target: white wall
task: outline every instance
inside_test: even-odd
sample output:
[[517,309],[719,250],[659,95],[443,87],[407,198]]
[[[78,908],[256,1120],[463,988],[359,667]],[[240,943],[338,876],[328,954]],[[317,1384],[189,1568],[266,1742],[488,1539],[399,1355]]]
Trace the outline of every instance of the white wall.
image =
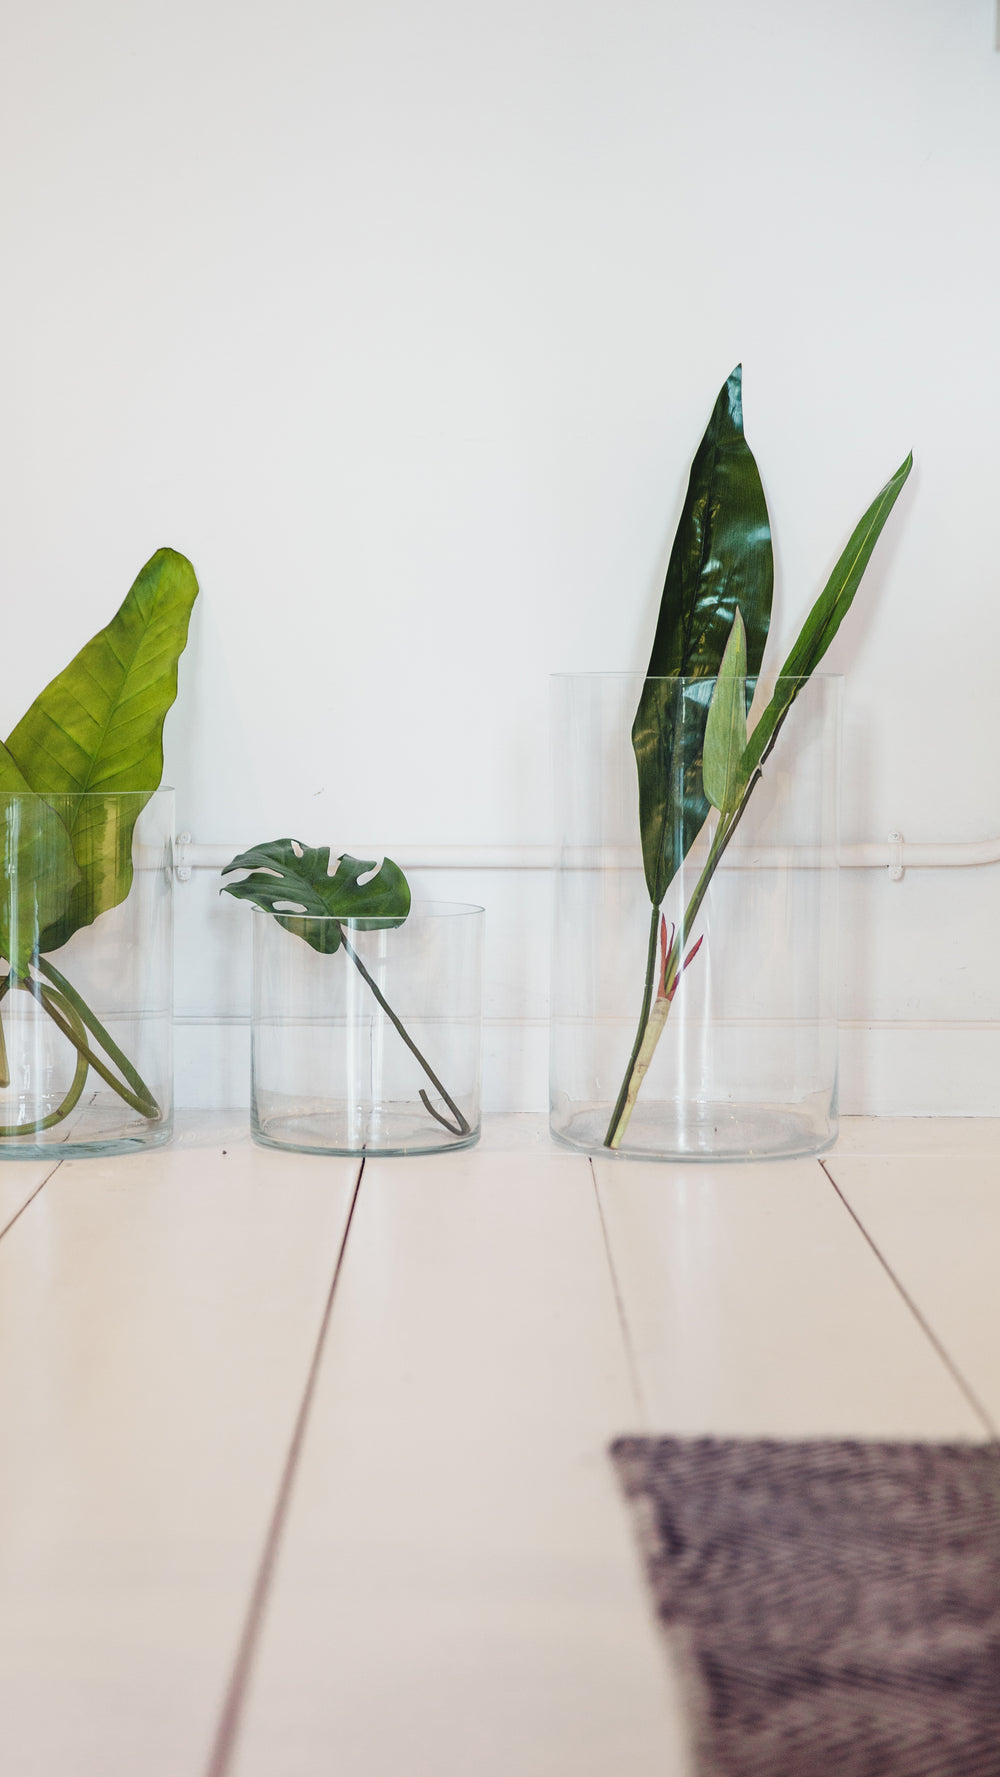
[[[50,674],[111,614],[143,560],[163,542],[191,555],[203,587],[166,748],[181,825],[206,842],[297,834],[342,847],[545,842],[549,836],[546,676],[553,670],[642,667],[690,456],[722,379],[742,358],[748,432],[762,470],[776,532],[778,653],[872,494],[912,445],[917,465],[829,665],[846,673],[846,838],[965,839],[1000,830],[996,672],[1000,635],[996,561],[1000,95],[992,0],[758,0],[170,0],[36,0],[3,10],[0,38],[3,275],[0,279],[0,573],[4,590],[3,733]],[[847,1107],[1000,1111],[1000,946],[995,942],[998,870],[911,873],[900,885],[857,872],[844,884]],[[545,881],[482,876],[456,884],[492,909],[490,1102],[539,1102],[544,1090]],[[239,1033],[226,1086],[215,1062],[227,1018],[245,1015],[243,909],[215,905],[202,880],[185,889],[177,990],[184,1093],[245,1091]]]

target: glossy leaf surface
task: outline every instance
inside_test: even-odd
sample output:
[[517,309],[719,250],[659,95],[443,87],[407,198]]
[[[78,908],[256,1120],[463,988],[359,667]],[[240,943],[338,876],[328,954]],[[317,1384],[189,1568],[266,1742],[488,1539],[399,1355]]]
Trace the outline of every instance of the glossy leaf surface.
[[658,906],[709,812],[702,779],[702,754],[709,697],[684,699],[683,722],[677,722],[676,677],[703,679],[717,676],[738,608],[745,622],[749,695],[760,667],[769,624],[773,585],[773,563],[769,520],[759,473],[743,432],[741,369],[737,366],[721,391],[692,466],[686,497],[670,557],[647,675],[632,731],[639,781],[640,825],[646,882],[653,906]]
[[913,465],[910,453],[876,497],[855,528],[824,589],[811,610],[781,670],[775,692],[750,737],[743,761],[744,779],[748,782],[772,743],[796,696],[824,657],[852,603],[879,536]]
[[[78,929],[125,898],[132,884],[131,844],[135,820],[149,795],[159,786],[163,765],[162,733],[165,715],[176,696],[179,657],[186,643],[190,613],[199,588],[189,560],[170,549],[160,549],[143,568],[115,616],[41,693],[10,735],[7,747],[31,788],[56,799],[72,845],[79,875],[64,914],[51,922],[42,936],[42,950],[56,950]],[[135,791],[134,806],[108,803],[106,795]]]
[[739,805],[745,785],[742,761],[747,742],[746,659],[745,631],[741,615],[738,609],[720,667],[708,712],[704,741],[703,780],[705,793],[710,803],[721,812],[730,812]]
[[238,868],[252,872],[245,880],[223,884],[223,891],[272,912],[281,925],[323,954],[333,954],[341,945],[341,932],[336,920],[352,921],[368,929],[401,926],[410,911],[410,892],[405,876],[393,861],[385,857],[375,875],[375,861],[359,860],[345,853],[339,858],[334,874],[330,875],[330,847],[308,848],[288,837],[254,847],[235,858],[222,872],[223,876]]

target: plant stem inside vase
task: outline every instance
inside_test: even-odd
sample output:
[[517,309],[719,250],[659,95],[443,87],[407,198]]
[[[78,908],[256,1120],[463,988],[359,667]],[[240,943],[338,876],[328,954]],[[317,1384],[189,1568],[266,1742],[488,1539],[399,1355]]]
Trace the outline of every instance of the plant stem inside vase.
[[714,874],[744,814],[751,794],[762,773],[759,766],[746,788],[738,808],[730,815],[720,815],[709,849],[708,857],[676,931],[662,959],[660,985],[655,994],[657,947],[662,918],[661,910],[656,906],[652,912],[642,1007],[635,1040],[603,1143],[609,1149],[618,1149],[626,1132],[641,1086],[664,1028],[682,974],[701,946],[701,938],[685,957],[685,949]]
[[[158,1120],[162,1114],[153,1093],[85,1001],[50,960],[35,953],[23,974],[11,968],[0,984],[0,1007],[11,991],[26,991],[76,1051],[75,1073],[69,1089],[56,1109],[30,1122],[0,1126],[0,1139],[18,1137],[52,1128],[69,1116],[81,1097],[91,1067],[129,1107],[151,1121]],[[10,1065],[0,1009],[0,1086],[10,1086]],[[103,1059],[88,1040],[88,1032],[105,1054]]]
[[344,928],[340,926],[341,945],[372,992],[376,1000],[447,1106],[455,1120],[451,1122],[434,1107],[425,1089],[419,1088],[419,1096],[427,1112],[450,1133],[460,1137],[471,1133],[471,1126],[441,1082],[391,1007],[361,959],[348,940]]

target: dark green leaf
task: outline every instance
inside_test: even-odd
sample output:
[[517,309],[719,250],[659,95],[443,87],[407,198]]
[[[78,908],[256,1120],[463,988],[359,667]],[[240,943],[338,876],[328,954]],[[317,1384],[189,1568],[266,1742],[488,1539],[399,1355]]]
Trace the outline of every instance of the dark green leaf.
[[63,823],[43,798],[34,794],[7,748],[0,743],[0,951],[17,973],[23,974],[45,928],[62,918],[79,877],[69,836]]
[[647,676],[632,731],[639,778],[640,824],[647,887],[654,906],[658,906],[709,812],[702,780],[702,753],[709,695],[699,696],[696,686],[680,707],[673,678],[715,678],[739,607],[746,627],[748,697],[760,667],[769,624],[773,584],[773,563],[768,515],[759,473],[743,432],[741,370],[738,366],[723,386],[692,466],[689,486],[670,557]]
[[359,878],[375,871],[375,861],[364,861],[343,853],[332,876],[329,872],[330,847],[309,848],[288,837],[254,847],[235,858],[222,874],[241,868],[252,873],[240,882],[223,884],[223,891],[272,912],[282,925],[325,955],[337,951],[342,938],[337,920],[351,921],[365,929],[395,927],[404,923],[410,908],[410,891],[403,872],[387,857],[369,881],[360,884]]
[[743,778],[748,782],[771,744],[796,696],[825,655],[852,603],[879,536],[913,465],[911,453],[877,496],[856,527],[827,584],[811,610],[783,666],[774,693],[750,737],[743,761]]
[[[8,748],[31,788],[55,799],[70,836],[80,875],[67,910],[43,933],[42,948],[51,951],[67,941],[73,932],[125,898],[132,883],[131,843],[135,819],[150,794],[159,786],[163,765],[162,733],[165,714],[176,697],[178,660],[186,642],[190,612],[199,588],[191,564],[174,550],[160,549],[143,568],[116,615],[42,692],[9,737]],[[137,793],[117,807],[104,798],[124,791]]]
[[709,706],[704,743],[703,780],[706,797],[720,812],[730,812],[739,806],[745,784],[741,766],[747,738],[746,673],[746,651],[745,632],[741,614],[737,612]]

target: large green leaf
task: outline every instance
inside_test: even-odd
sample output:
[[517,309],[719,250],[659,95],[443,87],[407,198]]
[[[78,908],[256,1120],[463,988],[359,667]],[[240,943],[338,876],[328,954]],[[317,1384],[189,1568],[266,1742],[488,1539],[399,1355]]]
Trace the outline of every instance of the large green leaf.
[[[135,819],[161,779],[163,764],[162,733],[165,715],[176,697],[178,660],[186,642],[190,613],[199,588],[190,561],[171,549],[160,549],[144,566],[114,618],[39,695],[12,733],[6,745],[31,788],[55,800],[71,840],[79,874],[65,913],[51,922],[42,937],[42,950],[57,949],[73,932],[125,898],[132,883],[131,845]],[[107,797],[131,791],[128,801],[113,803]]]
[[8,749],[0,743],[0,951],[15,973],[23,975],[46,927],[62,918],[79,877],[69,836],[60,818],[43,798],[34,794]]
[[[376,872],[374,863],[343,854],[330,875],[330,847],[308,848],[288,837],[254,847],[235,858],[222,872],[223,876],[238,868],[252,872],[243,881],[223,884],[223,891],[272,912],[280,924],[323,954],[333,954],[340,946],[342,933],[336,920],[352,921],[366,929],[400,926],[410,911],[410,891],[402,870],[387,857]],[[358,881],[361,876],[370,876],[365,884]]]
[[746,673],[746,639],[741,613],[737,611],[710,702],[704,738],[703,779],[705,793],[710,803],[721,812],[732,812],[739,804],[745,784],[742,768],[742,759],[747,739]]
[[811,610],[785,662],[772,697],[749,738],[742,764],[743,782],[748,783],[774,739],[792,703],[826,653],[852,603],[879,536],[913,465],[911,452],[876,497],[859,522],[823,590]]
[[717,676],[738,608],[746,626],[748,699],[759,671],[769,624],[773,585],[773,563],[769,520],[759,473],[743,432],[741,369],[738,365],[723,387],[692,465],[688,489],[669,562],[649,665],[632,731],[639,781],[640,825],[646,882],[652,904],[658,906],[709,812],[702,779],[702,751],[711,690],[693,684],[680,702],[674,678],[703,680]]

